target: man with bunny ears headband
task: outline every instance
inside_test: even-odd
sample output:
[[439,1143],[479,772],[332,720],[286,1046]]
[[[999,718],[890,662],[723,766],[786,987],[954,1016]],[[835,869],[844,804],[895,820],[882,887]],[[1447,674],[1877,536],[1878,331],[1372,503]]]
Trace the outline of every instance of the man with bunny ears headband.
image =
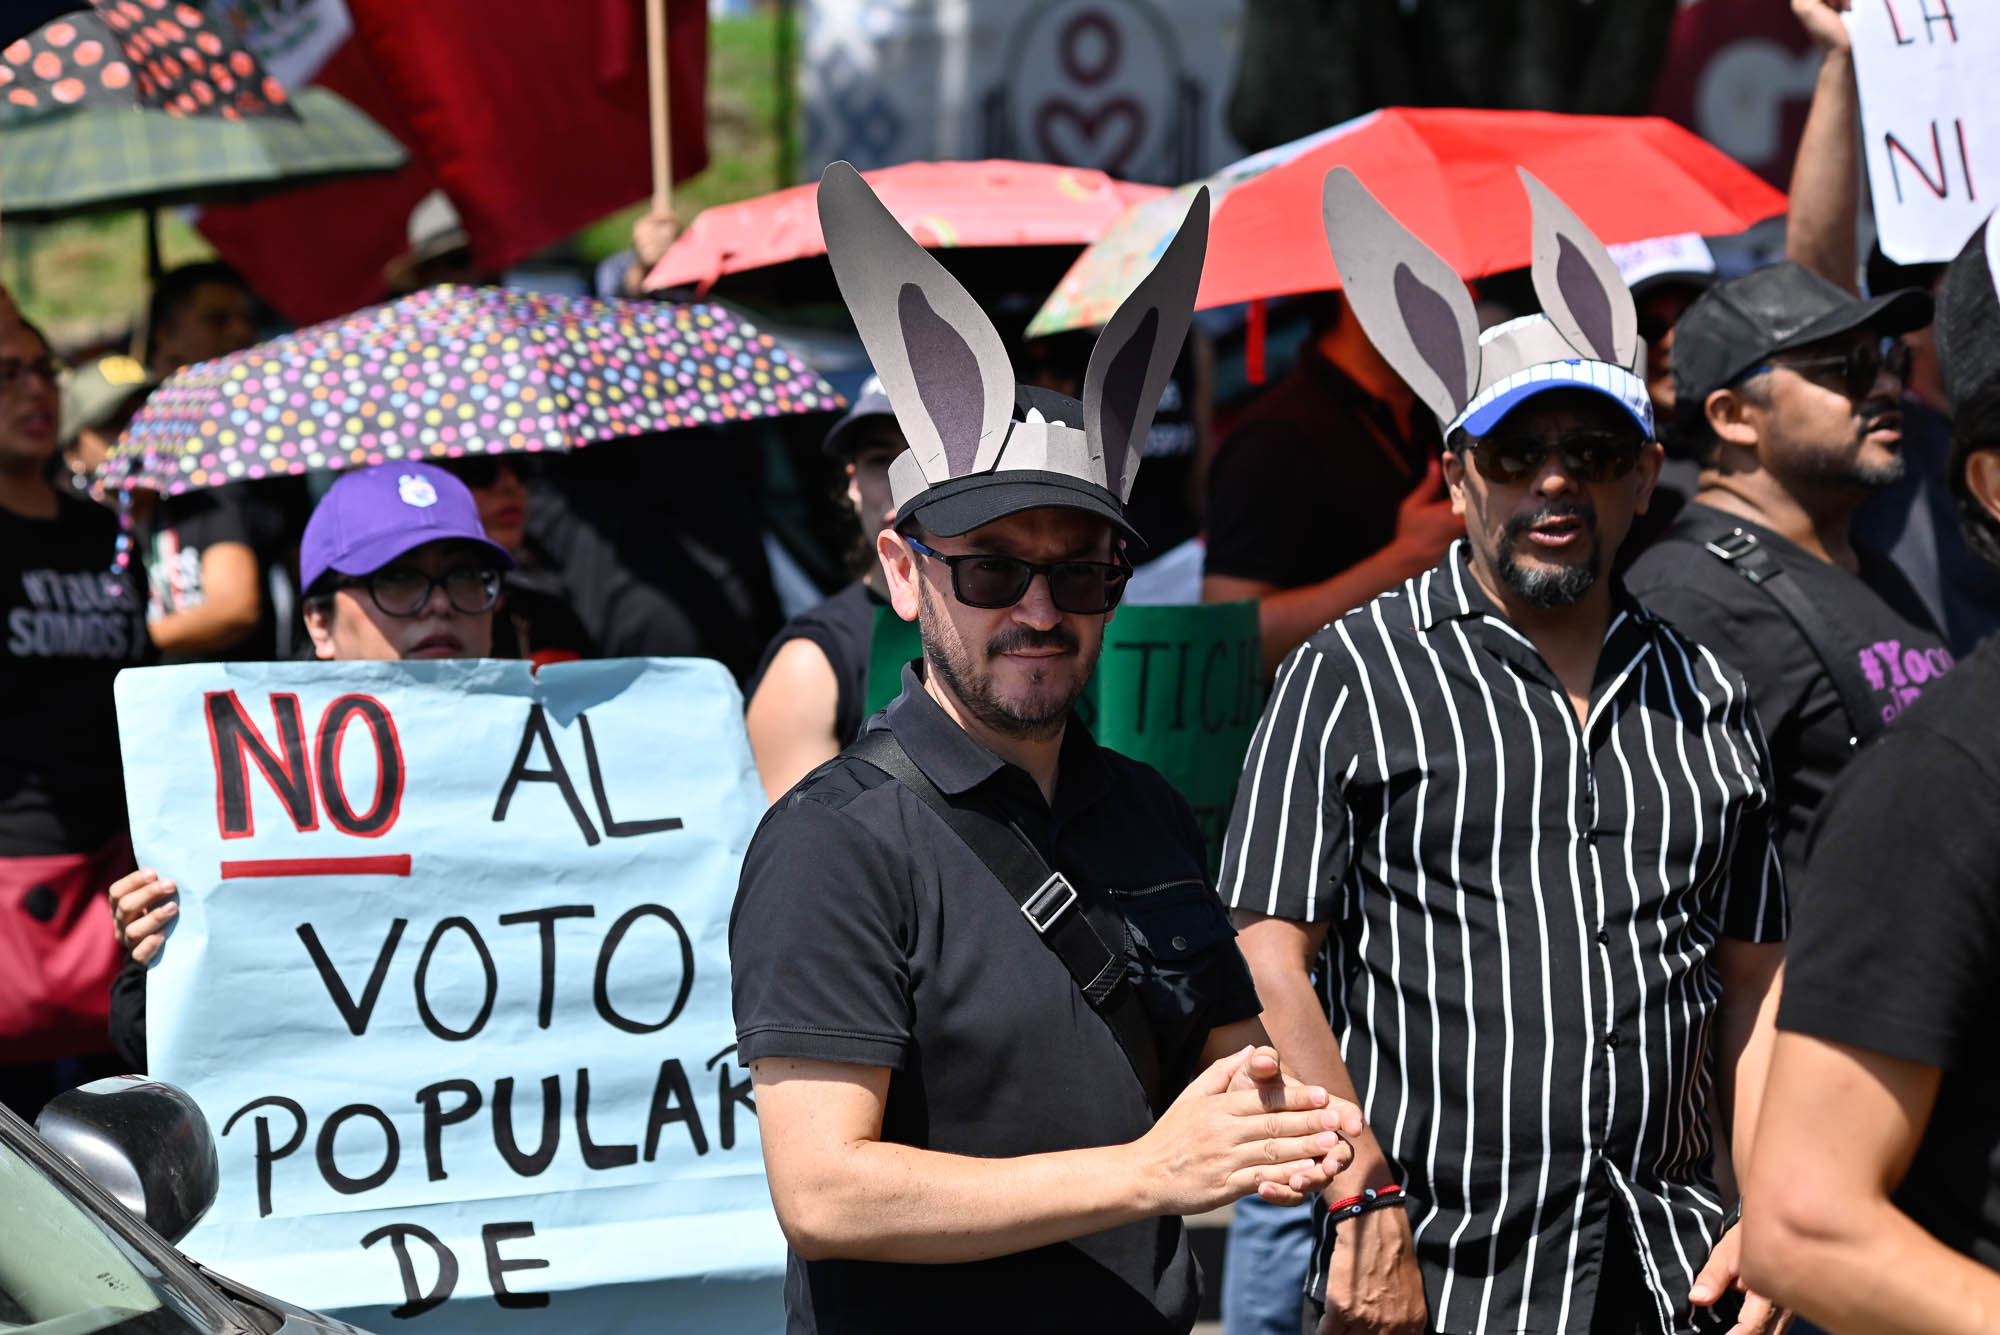
[[1346,1165],[1362,1125],[1352,1104],[1286,1078],[1265,1041],[1251,979],[1205,871],[1202,842],[1188,804],[1153,770],[1098,747],[1072,715],[1129,572],[1125,510],[1149,422],[1191,319],[1208,227],[1204,192],[1153,271],[1107,324],[1087,369],[1082,402],[1014,383],[1005,346],[971,297],[899,226],[852,168],[838,162],[822,177],[818,208],[836,278],[910,447],[889,469],[897,522],[877,538],[892,607],[920,626],[924,657],[905,669],[902,693],[846,752],[811,772],[770,810],[748,849],[730,929],[738,1060],[750,1066],[772,1199],[788,1241],[787,1328],[799,1332],[1186,1332],[1195,1320],[1200,1284],[1181,1218],[1251,1194],[1296,1203]]
[[1480,333],[1464,282],[1341,168],[1325,182],[1324,225],[1350,304],[1373,342],[1441,421],[1444,475],[1468,532],[1437,567],[1324,628],[1285,661],[1247,756],[1221,874],[1274,1038],[1300,1078],[1357,1099],[1370,1122],[1351,1166],[1326,1189],[1307,1293],[1325,1309],[1320,1331],[1620,1333],[1768,1329],[1775,1309],[1735,1290],[1737,1242],[1715,1160],[1753,1127],[1787,916],[1782,870],[1772,842],[1770,761],[1739,675],[1630,600],[1610,562],[1660,469],[1633,302],[1605,248],[1553,194],[1522,172],[1533,214],[1534,282],[1545,311]]

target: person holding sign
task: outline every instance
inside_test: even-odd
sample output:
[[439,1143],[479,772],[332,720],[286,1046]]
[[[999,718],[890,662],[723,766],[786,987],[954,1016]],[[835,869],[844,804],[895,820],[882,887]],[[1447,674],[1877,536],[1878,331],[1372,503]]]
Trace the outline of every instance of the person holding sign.
[[[1534,215],[1534,286],[1546,311],[1481,332],[1462,281],[1343,168],[1325,180],[1325,231],[1358,318],[1443,424],[1445,476],[1468,533],[1439,566],[1316,633],[1282,667],[1238,790],[1222,876],[1274,1035],[1304,1079],[1362,1097],[1372,1130],[1327,1195],[1308,1292],[1324,1309],[1321,1334],[1509,1331],[1767,1333],[1782,1316],[1766,1300],[1733,1292],[1738,1241],[1717,1188],[1711,1124],[1739,1154],[1754,1124],[1787,917],[1782,868],[1772,841],[1772,767],[1739,675],[1631,600],[1610,562],[1661,469],[1634,301],[1607,251],[1562,202],[1523,171]],[[1353,1211],[1371,1193],[1395,1193],[1408,1210]]]
[[[502,578],[513,563],[510,553],[486,536],[475,499],[464,483],[441,467],[422,462],[391,462],[341,476],[314,510],[303,534],[301,554],[305,622],[319,660],[386,661],[488,657]],[[119,879],[109,890],[116,931],[130,958],[113,983],[111,1025],[114,1047],[135,1072],[146,1069],[144,975],[177,911],[174,881],[143,867]]]
[[786,1308],[791,1332],[985,1330],[1187,1332],[1196,1317],[1198,1278],[1181,1219],[1251,1193],[1291,1202],[1323,1185],[1361,1129],[1353,1105],[1287,1079],[1263,1041],[1255,992],[1204,870],[1203,845],[1188,805],[1153,771],[1099,747],[1072,716],[1129,573],[1124,511],[1153,409],[1190,319],[1206,235],[1205,191],[1153,271],[1106,326],[1078,401],[1015,383],[1003,343],[971,297],[903,231],[850,166],[839,162],[821,180],[819,210],[837,280],[911,446],[889,469],[898,523],[876,542],[896,614],[919,623],[925,655],[905,669],[903,692],[845,753],[812,772],[768,814],[748,848],[730,931],[738,1061],[751,1067],[768,1178],[790,1251]]

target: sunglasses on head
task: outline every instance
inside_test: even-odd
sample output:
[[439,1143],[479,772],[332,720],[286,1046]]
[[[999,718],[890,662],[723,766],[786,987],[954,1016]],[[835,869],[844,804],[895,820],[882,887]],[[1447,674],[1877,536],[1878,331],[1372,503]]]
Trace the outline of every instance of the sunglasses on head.
[[1560,452],[1564,469],[1576,481],[1588,484],[1608,483],[1630,475],[1637,463],[1643,442],[1633,433],[1601,429],[1585,429],[1540,436],[1518,431],[1498,431],[1475,441],[1468,449],[1476,468],[1486,480],[1505,485],[1522,484],[1538,475],[1550,453]]
[[950,568],[955,597],[966,606],[987,610],[1011,608],[1020,602],[1036,574],[1046,577],[1052,603],[1062,612],[1080,615],[1102,614],[1116,608],[1133,569],[1124,562],[1069,561],[1041,564],[995,554],[946,555],[914,539],[905,539],[914,551],[942,562]]
[[1810,380],[1837,388],[1850,400],[1861,401],[1869,396],[1878,377],[1885,370],[1901,384],[1907,386],[1913,358],[1912,348],[1898,338],[1885,336],[1859,340],[1844,352],[1795,359],[1777,355],[1737,376],[1738,382],[1758,374],[1785,367]]

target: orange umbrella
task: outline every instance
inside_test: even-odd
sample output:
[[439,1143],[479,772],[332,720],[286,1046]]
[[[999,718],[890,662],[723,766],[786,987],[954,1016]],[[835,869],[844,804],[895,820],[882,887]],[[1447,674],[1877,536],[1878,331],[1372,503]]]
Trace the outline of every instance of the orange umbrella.
[[[1095,170],[1002,160],[911,163],[862,174],[888,209],[921,244],[932,249],[1088,245],[1128,208],[1166,193],[1163,188],[1119,182]],[[647,289],[690,286],[703,293],[723,276],[826,254],[816,208],[815,183],[703,211],[646,278]]]

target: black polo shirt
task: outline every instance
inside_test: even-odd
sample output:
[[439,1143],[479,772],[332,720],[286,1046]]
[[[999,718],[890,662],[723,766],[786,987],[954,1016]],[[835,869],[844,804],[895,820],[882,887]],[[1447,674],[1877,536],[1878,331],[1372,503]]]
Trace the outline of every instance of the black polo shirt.
[[[1131,1142],[1155,1121],[1119,1044],[998,882],[922,800],[872,767],[841,756],[815,771],[768,813],[749,846],[729,930],[739,1062],[792,1057],[890,1068],[882,1140],[988,1159]],[[948,795],[969,794],[1016,825],[1074,885],[1100,934],[1123,945],[1139,977],[1171,1091],[1191,1078],[1210,1029],[1255,1016],[1260,1007],[1225,913],[1206,879],[1203,842],[1187,802],[1151,768],[1099,747],[1074,719],[1066,732],[1053,807],[1023,770],[1003,762],[957,726],[906,667],[903,693],[868,726],[889,726],[914,762]],[[1200,1283],[1180,1219],[1163,1217],[988,1261],[940,1266],[789,1258],[787,1302],[790,1332],[998,1331],[1103,1332],[1188,1331],[1195,1317]]]

